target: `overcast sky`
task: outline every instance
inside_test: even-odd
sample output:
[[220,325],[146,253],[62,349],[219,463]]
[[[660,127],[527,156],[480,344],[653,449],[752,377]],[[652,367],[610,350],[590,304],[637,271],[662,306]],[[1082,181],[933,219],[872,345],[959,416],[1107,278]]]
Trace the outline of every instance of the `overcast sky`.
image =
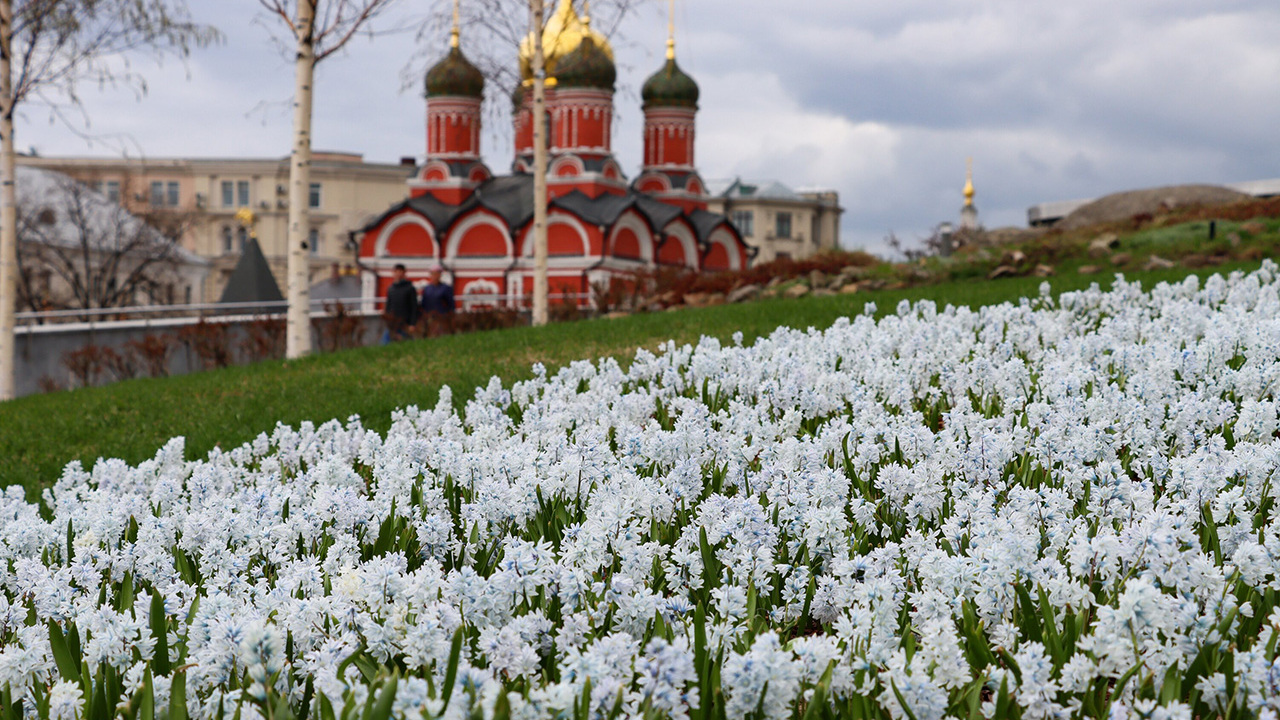
[[[774,178],[794,187],[836,188],[845,209],[842,240],[847,247],[879,248],[889,230],[908,240],[925,235],[937,222],[958,217],[966,156],[973,156],[977,203],[986,226],[1024,225],[1026,207],[1040,201],[1093,197],[1124,189],[1193,182],[1218,183],[1280,177],[1280,4],[1272,0],[898,0],[894,3],[847,0],[677,0],[678,61],[702,86],[696,159],[704,178]],[[284,156],[290,148],[292,66],[272,43],[257,0],[189,0],[194,15],[224,31],[225,44],[195,53],[186,65],[133,63],[147,77],[148,91],[141,99],[126,91],[82,87],[93,143],[53,122],[39,106],[25,107],[16,133],[17,145],[47,155],[119,154],[123,137],[131,154],[151,156]],[[389,162],[424,152],[424,108],[419,81],[402,91],[402,72],[420,46],[411,32],[371,40],[359,39],[320,66],[316,88],[314,148],[361,152],[367,160]],[[620,73],[614,153],[633,178],[640,162],[639,86],[663,61],[666,2],[654,2],[623,25],[616,50]],[[484,137],[486,159],[498,173],[510,166],[509,131],[502,127]],[[422,16],[434,0],[403,0],[404,11]],[[445,38],[426,40],[444,53]]]

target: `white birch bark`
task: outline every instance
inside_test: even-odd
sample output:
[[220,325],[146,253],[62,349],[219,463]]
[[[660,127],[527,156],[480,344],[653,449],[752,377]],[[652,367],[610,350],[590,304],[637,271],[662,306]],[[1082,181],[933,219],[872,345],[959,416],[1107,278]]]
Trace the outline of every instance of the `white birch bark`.
[[534,326],[546,325],[548,321],[547,232],[547,165],[548,161],[545,98],[545,73],[544,50],[542,41],[544,10],[544,0],[531,0],[533,55],[532,67],[533,81],[533,106],[534,184],[533,189],[534,215],[532,231],[534,235],[534,268],[532,322]]
[[15,329],[15,309],[17,290],[17,226],[15,181],[16,167],[14,137],[14,97],[12,81],[12,55],[13,15],[12,0],[0,0],[0,402],[15,397],[16,340]]
[[291,154],[287,238],[287,285],[286,358],[298,358],[308,355],[311,350],[311,332],[309,286],[309,213],[313,80],[316,60],[314,42],[316,0],[298,0],[294,29],[297,45],[295,69],[294,120],[294,140]]

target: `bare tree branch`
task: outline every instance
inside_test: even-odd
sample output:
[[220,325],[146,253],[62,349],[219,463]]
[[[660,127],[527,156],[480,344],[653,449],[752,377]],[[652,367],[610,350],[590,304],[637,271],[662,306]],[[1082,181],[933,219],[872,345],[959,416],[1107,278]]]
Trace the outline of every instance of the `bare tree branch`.
[[[184,259],[173,236],[166,236],[141,217],[133,215],[79,181],[64,177],[43,192],[21,192],[18,209],[19,265],[23,279],[19,286],[20,302],[34,310],[108,308],[132,305],[144,296],[150,302],[165,301],[157,291],[180,283],[179,271]],[[165,211],[161,218],[177,231],[195,220],[191,212]],[[59,282],[36,282],[46,271]]]

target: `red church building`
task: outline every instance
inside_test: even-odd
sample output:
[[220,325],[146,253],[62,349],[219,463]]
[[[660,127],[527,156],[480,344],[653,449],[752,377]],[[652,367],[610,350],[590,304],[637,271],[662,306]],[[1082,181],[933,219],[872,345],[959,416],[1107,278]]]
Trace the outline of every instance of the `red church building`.
[[[550,293],[578,295],[586,305],[592,283],[618,278],[629,281],[638,272],[669,266],[704,273],[745,268],[750,254],[737,229],[724,216],[707,211],[705,188],[693,162],[698,85],[676,65],[673,40],[668,40],[667,61],[642,87],[644,122],[644,159],[639,176],[630,184],[610,149],[616,72],[611,44],[575,11],[572,0],[562,0],[543,35],[550,156],[548,167],[548,272]],[[461,307],[469,307],[468,295],[488,306],[496,295],[512,305],[523,305],[533,286],[533,126],[529,39],[521,47],[521,70],[525,81],[513,98],[515,158],[511,175],[494,176],[480,157],[483,75],[462,55],[455,26],[448,55],[426,73],[427,156],[424,164],[409,181],[409,197],[361,230],[360,262],[377,276],[366,282],[366,293],[384,296],[394,265],[405,264],[410,278],[424,277],[432,267],[440,267],[453,284]]]

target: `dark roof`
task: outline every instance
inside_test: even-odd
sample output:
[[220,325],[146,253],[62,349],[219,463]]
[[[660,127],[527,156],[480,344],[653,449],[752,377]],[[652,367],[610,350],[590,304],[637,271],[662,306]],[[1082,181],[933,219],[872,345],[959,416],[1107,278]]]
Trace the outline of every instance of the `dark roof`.
[[[284,301],[283,296],[256,239],[250,238],[246,244],[240,258],[232,272],[219,301],[221,303],[273,302]],[[247,308],[236,312],[253,312],[257,309]],[[262,308],[263,312],[280,308]]]
[[557,87],[581,87],[613,90],[617,75],[615,63],[603,49],[588,34],[575,49],[558,61],[556,71]]
[[668,58],[663,68],[646,80],[641,91],[644,108],[653,107],[685,107],[696,108],[700,93],[696,82],[680,69],[673,58]]
[[515,174],[491,178],[480,185],[472,197],[482,206],[500,215],[513,230],[522,226],[531,221],[534,213],[533,192],[534,179],[532,175],[522,174]]
[[453,46],[447,56],[429,69],[425,77],[425,93],[428,98],[440,96],[457,96],[478,98],[482,97],[485,82],[483,74],[463,55],[459,47]]
[[580,191],[575,190],[552,201],[551,206],[562,208],[595,225],[610,226],[628,209],[635,208],[655,230],[659,230],[682,214],[680,208],[664,203],[642,194],[629,190],[623,195],[605,193],[595,198],[591,198]]
[[[480,206],[502,217],[513,233],[533,219],[532,176],[526,173],[491,178],[480,184],[472,195],[458,206],[439,201],[428,193],[397,204],[361,229],[367,231],[381,224],[389,217],[407,208],[425,217],[439,233],[443,233],[463,215]],[[593,198],[576,189],[550,201],[549,206],[566,210],[587,222],[599,226],[612,226],[626,210],[634,208],[656,232],[684,214],[681,208],[630,189],[621,194],[605,193]],[[688,217],[700,242],[704,242],[717,227],[728,222],[724,215],[695,209]]]
[[531,175],[518,174],[491,178],[481,183],[465,201],[457,205],[444,203],[428,193],[398,203],[365,225],[360,231],[365,232],[381,224],[388,218],[406,209],[416,212],[428,220],[438,233],[445,232],[459,217],[477,207],[483,207],[501,216],[508,226],[514,230],[529,222],[533,215],[532,189],[533,179]]
[[697,209],[689,213],[689,218],[697,233],[700,242],[706,242],[713,231],[722,224],[728,224],[725,216],[717,213],[713,213],[705,210]]

